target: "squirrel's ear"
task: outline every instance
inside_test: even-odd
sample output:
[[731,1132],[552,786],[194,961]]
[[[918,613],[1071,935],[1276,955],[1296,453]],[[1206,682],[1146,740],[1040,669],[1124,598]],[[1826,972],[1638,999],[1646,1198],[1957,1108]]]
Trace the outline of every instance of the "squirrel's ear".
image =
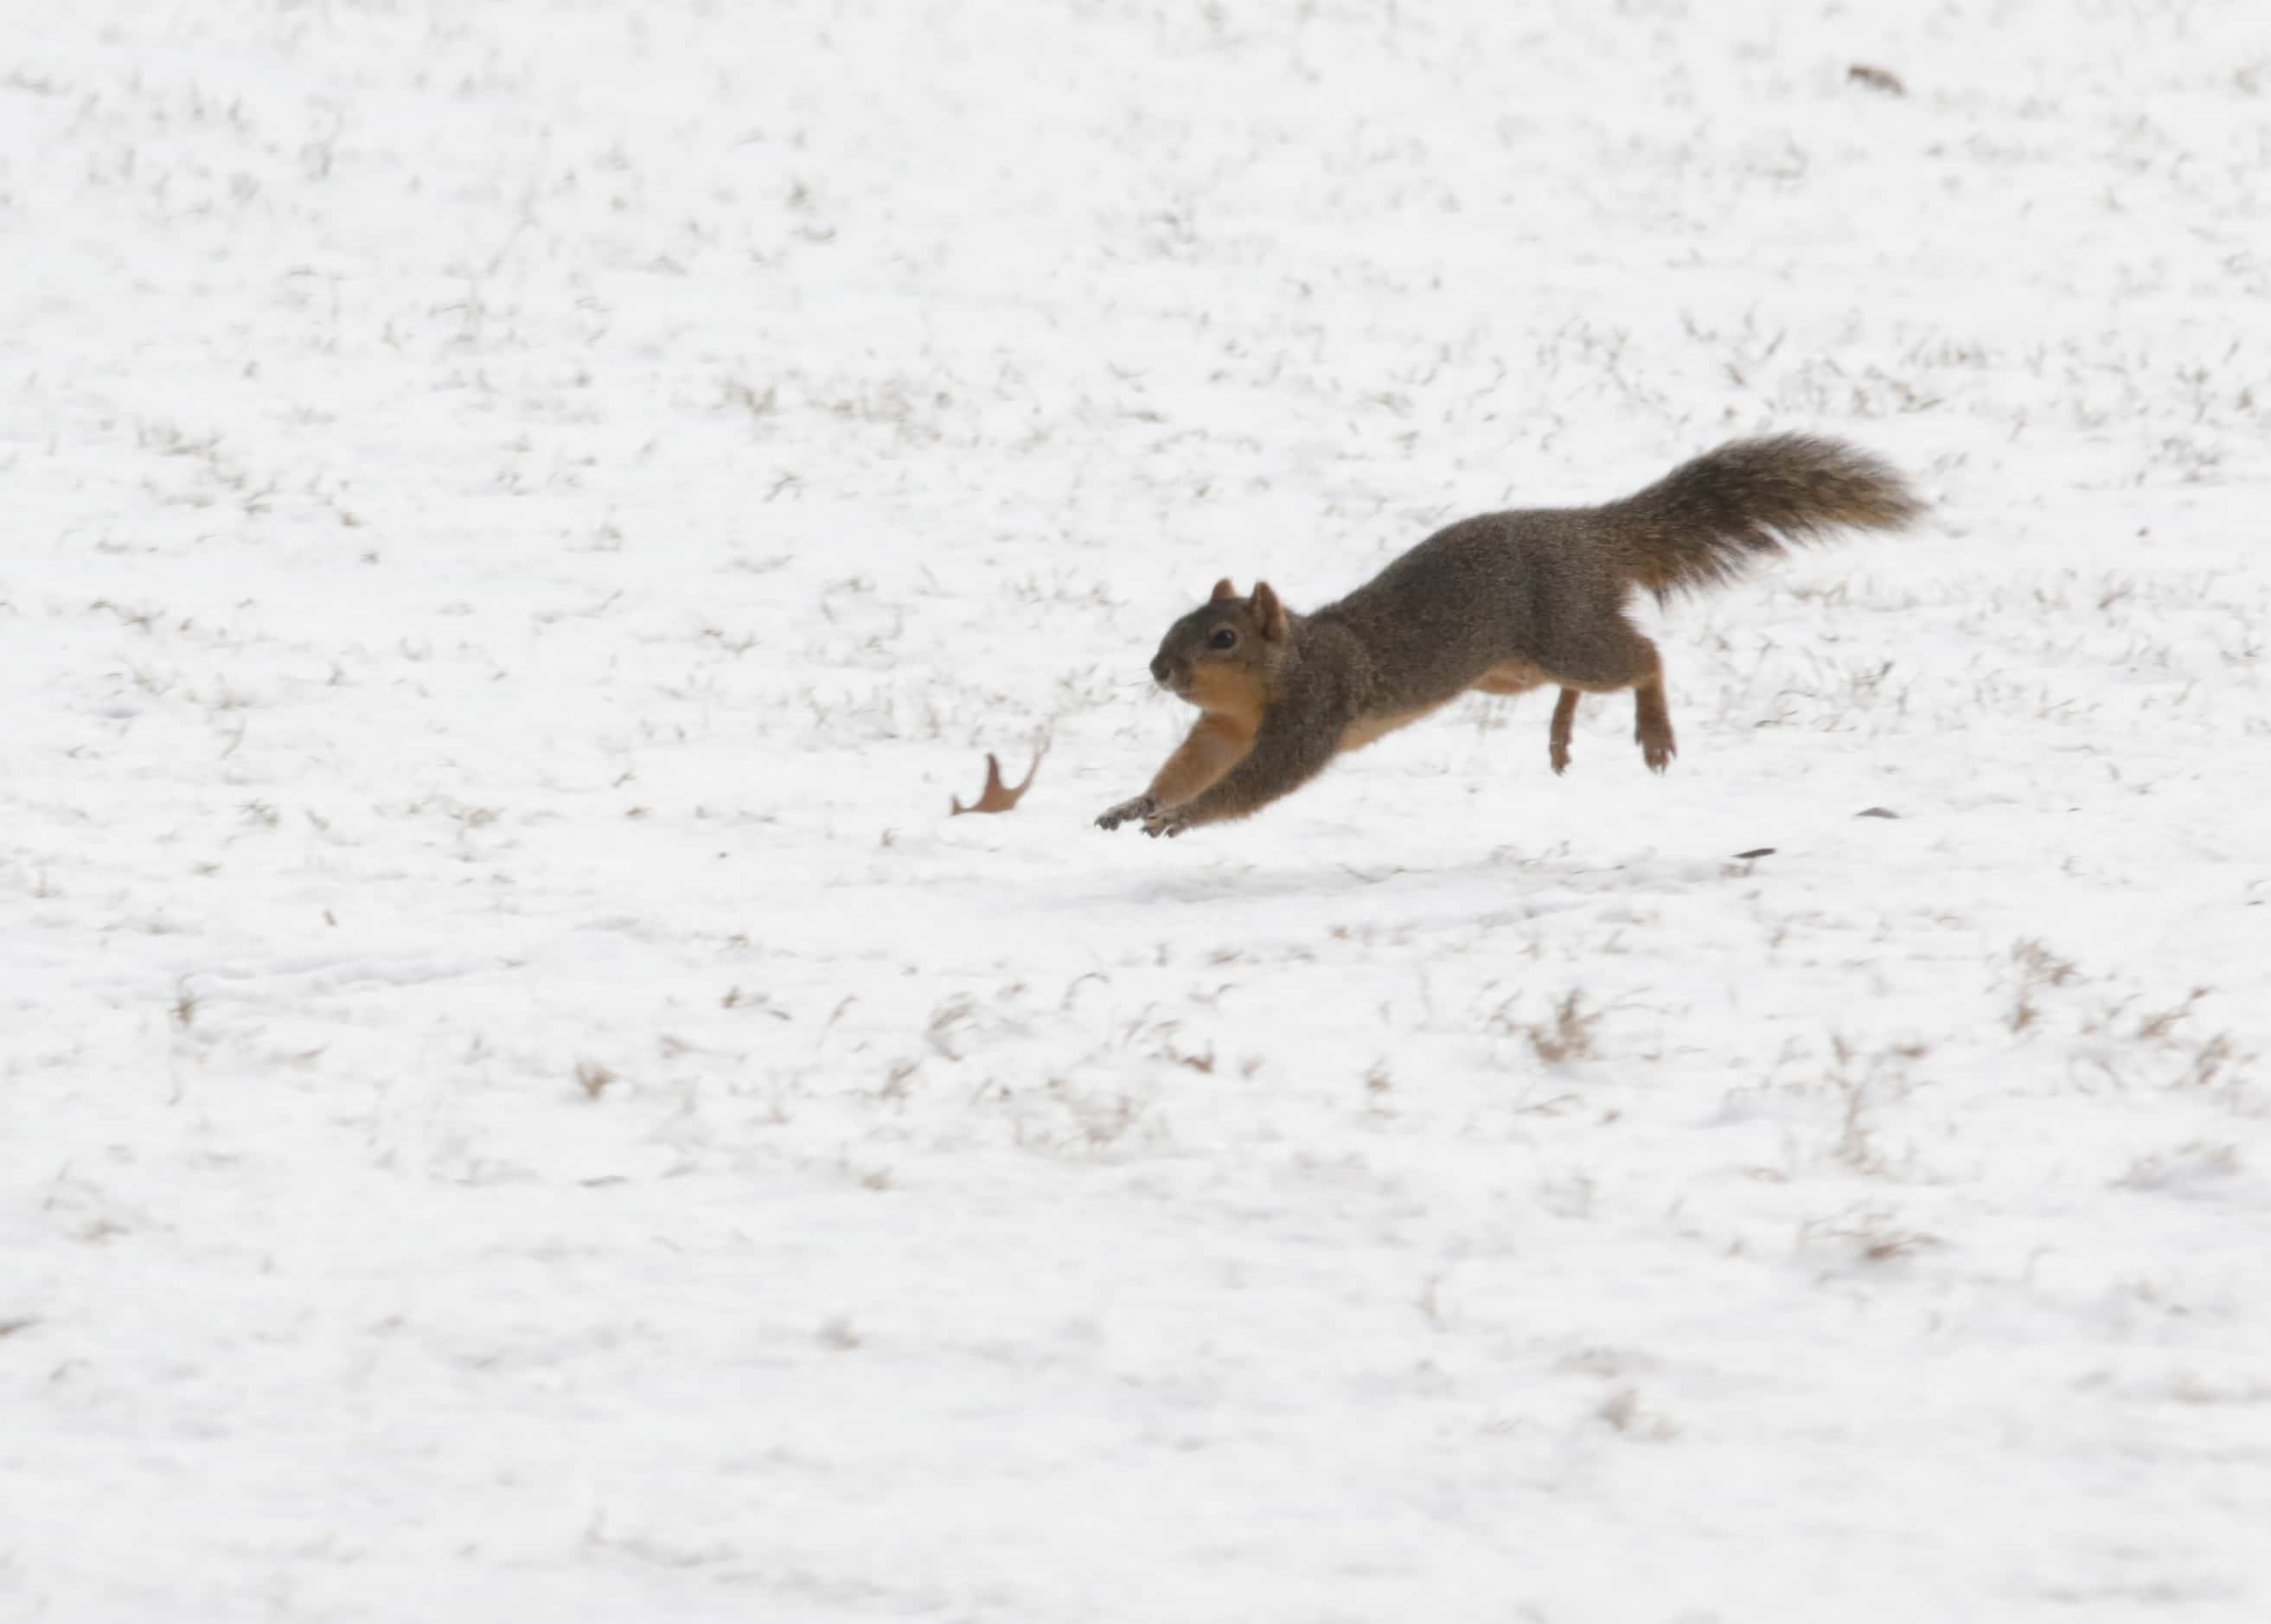
[[1258,582],[1248,602],[1248,611],[1264,637],[1273,641],[1283,639],[1290,630],[1287,612],[1268,583]]
[[1239,595],[1230,577],[1224,577],[1217,581],[1213,588],[1210,602],[1216,602],[1234,599]]

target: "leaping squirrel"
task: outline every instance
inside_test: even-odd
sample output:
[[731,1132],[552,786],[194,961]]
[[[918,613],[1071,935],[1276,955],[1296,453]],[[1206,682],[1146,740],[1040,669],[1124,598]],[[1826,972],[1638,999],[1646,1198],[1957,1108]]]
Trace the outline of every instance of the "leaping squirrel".
[[1661,772],[1676,752],[1659,652],[1625,614],[1634,585],[1665,598],[1733,579],[1755,561],[1841,528],[1900,529],[1925,509],[1898,473],[1875,457],[1833,439],[1784,435],[1734,441],[1687,462],[1635,495],[1592,508],[1498,512],[1459,521],[1421,541],[1350,596],[1306,616],[1289,612],[1266,581],[1243,599],[1225,577],[1205,604],[1174,622],[1150,665],[1153,679],[1203,713],[1144,793],[1110,808],[1095,821],[1107,831],[1134,818],[1153,837],[1250,815],[1311,780],[1336,757],[1418,719],[1468,690],[1506,696],[1558,683],[1548,752],[1557,775],[1567,766],[1572,721],[1580,693],[1634,690],[1637,741],[1649,769]]

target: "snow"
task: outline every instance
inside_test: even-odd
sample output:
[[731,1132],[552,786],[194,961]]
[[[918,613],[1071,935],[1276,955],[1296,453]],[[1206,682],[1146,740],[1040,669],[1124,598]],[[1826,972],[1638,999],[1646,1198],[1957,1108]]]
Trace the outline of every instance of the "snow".
[[[2057,1620],[2271,1617],[2271,819],[2270,42],[2256,5],[901,5],[87,2],[13,16],[0,93],[0,1617],[31,1620]],[[1088,822],[1141,786],[1187,723],[1143,669],[1160,630],[1225,573],[1313,607],[1452,517],[1620,495],[1733,434],[1794,428],[1843,436],[1908,468],[1935,509],[1914,534],[1849,539],[1660,617],[1681,757],[1652,778],[1621,697],[1586,702],[1567,778],[1546,771],[1547,696],[1461,702],[1251,821],[1156,842]],[[1050,750],[1016,813],[947,819],[995,751],[1012,778]]]

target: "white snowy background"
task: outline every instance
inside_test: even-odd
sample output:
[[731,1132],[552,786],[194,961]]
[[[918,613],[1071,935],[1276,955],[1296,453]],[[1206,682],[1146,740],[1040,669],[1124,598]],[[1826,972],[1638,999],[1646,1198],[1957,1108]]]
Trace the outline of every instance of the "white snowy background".
[[[79,1620],[2261,1620],[2271,1590],[2271,14],[2230,4],[890,4],[19,3],[0,50],[0,1619]],[[1649,776],[1622,698],[1587,701],[1567,778],[1545,766],[1546,697],[1461,702],[1252,821],[1158,843],[1089,820],[1141,786],[1188,720],[1144,676],[1158,633],[1224,573],[1314,607],[1456,516],[1619,495],[1725,436],[1773,428],[1844,436],[1910,469],[1935,510],[1912,535],[1851,539],[1660,618],[1682,756]],[[1050,754],[1015,815],[947,820],[996,750],[1014,778],[1044,737]]]

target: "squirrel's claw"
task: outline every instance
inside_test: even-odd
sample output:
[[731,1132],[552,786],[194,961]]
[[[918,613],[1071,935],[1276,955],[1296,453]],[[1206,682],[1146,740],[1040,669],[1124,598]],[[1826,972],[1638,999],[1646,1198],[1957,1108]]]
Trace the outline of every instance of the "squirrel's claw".
[[1164,835],[1169,838],[1176,838],[1190,826],[1187,811],[1179,808],[1154,812],[1144,818],[1143,828],[1146,835],[1155,838]]
[[1636,739],[1642,747],[1646,765],[1653,773],[1664,773],[1677,753],[1676,741],[1667,722],[1653,726],[1644,723],[1636,731]]
[[1142,818],[1146,820],[1158,809],[1156,799],[1148,793],[1118,804],[1109,808],[1095,820],[1096,827],[1108,831],[1115,829],[1127,820]]

